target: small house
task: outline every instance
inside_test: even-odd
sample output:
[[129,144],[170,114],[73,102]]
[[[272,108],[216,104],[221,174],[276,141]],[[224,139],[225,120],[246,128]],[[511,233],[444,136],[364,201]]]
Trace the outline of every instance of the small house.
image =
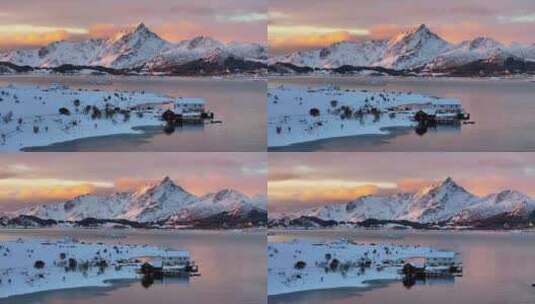
[[446,266],[450,267],[451,266],[455,266],[459,264],[459,257],[457,253],[453,252],[440,252],[440,254],[429,257],[426,258],[425,266],[435,267]]
[[185,99],[180,97],[174,101],[174,109],[175,113],[180,113],[184,114],[189,113],[196,113],[200,115],[205,112],[205,102],[203,99],[193,98],[189,98]]

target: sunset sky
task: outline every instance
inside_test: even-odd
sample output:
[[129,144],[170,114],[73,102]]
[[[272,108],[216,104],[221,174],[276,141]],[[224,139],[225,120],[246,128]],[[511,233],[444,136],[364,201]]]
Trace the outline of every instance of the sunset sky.
[[441,181],[449,176],[472,193],[481,196],[507,189],[516,190],[535,197],[535,153],[383,153],[270,153],[269,158],[268,190],[270,211],[280,212],[333,203],[347,202],[363,195],[394,193],[402,191],[414,191],[435,182]]
[[231,41],[266,42],[267,12],[267,0],[198,0],[194,1],[180,0],[61,0],[34,0],[12,1],[2,0],[0,7],[0,49],[11,49],[17,47],[27,47],[40,46],[60,39],[78,40],[90,37],[108,37],[123,29],[143,22],[163,38],[173,41],[178,41],[201,35],[209,36],[227,42]]
[[0,155],[0,210],[7,211],[34,203],[69,199],[82,194],[91,193],[107,193],[134,190],[150,182],[158,181],[167,175],[189,192],[200,195],[228,188],[233,188],[249,195],[266,194],[267,159],[265,153],[101,153],[18,153]]
[[352,40],[388,38],[406,29],[423,23],[450,42],[459,42],[481,36],[489,36],[506,43],[512,42],[535,43],[535,0],[511,0],[507,1],[497,0],[459,0],[439,1],[417,0],[377,0],[373,1],[363,0],[336,0],[332,1],[314,0],[269,0],[269,20],[268,36],[271,51],[275,54],[321,46],[344,40]]

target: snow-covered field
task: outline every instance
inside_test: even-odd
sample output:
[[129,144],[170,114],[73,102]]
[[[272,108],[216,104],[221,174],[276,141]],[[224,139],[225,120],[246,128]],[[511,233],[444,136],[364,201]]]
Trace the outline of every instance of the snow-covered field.
[[[108,91],[81,89],[72,89],[65,86],[55,85],[48,87],[11,85],[0,88],[0,151],[16,151],[26,147],[35,146],[45,146],[55,143],[89,137],[142,132],[133,127],[161,125],[160,116],[161,109],[157,107],[153,110],[129,110],[132,106],[149,103],[161,103],[174,100],[174,98],[147,92]],[[60,108],[68,109],[68,115],[60,114]]]
[[[0,298],[51,290],[84,287],[102,287],[109,286],[110,280],[125,279],[134,279],[138,277],[136,270],[138,265],[134,263],[128,263],[121,261],[138,257],[149,256],[164,256],[168,249],[142,245],[113,245],[98,243],[87,243],[71,240],[53,241],[33,239],[23,240],[19,239],[15,241],[6,241],[0,242]],[[69,259],[76,259],[76,267],[69,267]],[[44,262],[42,269],[36,264],[37,260]],[[101,260],[106,262],[105,268]]]
[[[383,244],[357,244],[343,240],[324,243],[304,240],[295,240],[290,242],[280,243],[269,243],[267,251],[268,257],[268,295],[276,295],[311,290],[347,287],[367,287],[371,281],[382,280],[398,280],[402,278],[399,273],[405,261],[412,258],[448,257],[456,254],[454,252],[439,250],[427,247]],[[336,267],[332,267],[334,259],[338,261]]]
[[[269,147],[277,147],[329,138],[370,134],[385,134],[384,128],[395,127],[415,126],[413,119],[415,111],[404,111],[392,108],[404,105],[421,104],[432,110],[441,105],[459,105],[459,100],[427,96],[406,92],[375,91],[347,89],[342,89],[335,86],[308,88],[292,85],[280,86],[268,89],[268,121],[267,130]],[[312,116],[311,109],[317,109],[319,112],[317,116]]]

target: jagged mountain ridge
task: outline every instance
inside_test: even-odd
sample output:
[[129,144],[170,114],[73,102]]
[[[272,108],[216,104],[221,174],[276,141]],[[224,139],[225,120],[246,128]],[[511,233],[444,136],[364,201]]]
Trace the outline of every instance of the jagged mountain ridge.
[[40,48],[28,49],[21,49],[0,53],[0,62],[8,62],[20,66],[51,68],[64,65],[87,66],[99,66],[116,69],[137,68],[144,67],[155,68],[161,65],[181,64],[200,59],[208,59],[214,56],[222,58],[232,57],[247,60],[260,60],[266,58],[266,50],[264,46],[254,43],[243,43],[233,42],[226,44],[211,38],[201,36],[175,43],[169,42],[161,38],[142,23],[135,27],[119,33],[113,37],[106,39],[89,39],[81,42],[65,41],[54,42]]
[[266,197],[260,196],[251,198],[236,190],[226,189],[200,197],[195,196],[173,182],[170,178],[166,177],[160,181],[146,186],[134,192],[122,192],[109,195],[83,195],[67,201],[53,204],[47,204],[26,208],[9,213],[9,217],[32,216],[45,220],[66,221],[79,221],[89,218],[108,220],[125,220],[142,223],[161,222],[178,222],[185,223],[217,215],[222,213],[231,214],[237,217],[246,217],[250,212],[255,211],[265,213],[267,201]]
[[393,221],[407,221],[419,223],[449,223],[459,225],[469,224],[474,222],[501,215],[528,217],[535,211],[535,200],[517,191],[506,190],[483,197],[475,196],[456,183],[450,177],[443,181],[424,188],[419,191],[411,193],[400,193],[389,195],[370,195],[360,197],[353,201],[342,204],[335,204],[288,213],[279,214],[271,219],[285,222],[302,218],[315,218],[323,221],[346,222],[358,223],[371,219]]
[[508,46],[486,37],[480,37],[457,44],[450,43],[431,31],[428,27],[423,24],[417,27],[401,33],[387,40],[368,40],[356,42],[349,41],[339,42],[324,48],[295,52],[287,55],[270,58],[271,65],[279,62],[291,64],[302,67],[323,68],[338,68],[344,66],[367,67],[379,67],[396,70],[424,69],[431,70],[437,70],[463,65],[480,60],[491,60],[513,58],[517,60],[535,61],[535,44],[525,45],[514,43]]

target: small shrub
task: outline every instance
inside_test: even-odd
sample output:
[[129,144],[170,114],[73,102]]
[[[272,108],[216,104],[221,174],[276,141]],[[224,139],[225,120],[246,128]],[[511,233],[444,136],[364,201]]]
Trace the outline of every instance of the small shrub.
[[44,262],[40,260],[36,261],[34,264],[34,268],[37,269],[43,269],[45,266],[45,262]]
[[329,266],[332,271],[336,271],[337,270],[339,265],[339,261],[337,259],[333,259],[330,263]]
[[67,108],[63,107],[59,109],[59,113],[62,115],[68,115],[66,116],[70,115],[70,111]]
[[299,261],[295,263],[294,268],[300,270],[305,268],[306,267],[306,263],[303,261]]

